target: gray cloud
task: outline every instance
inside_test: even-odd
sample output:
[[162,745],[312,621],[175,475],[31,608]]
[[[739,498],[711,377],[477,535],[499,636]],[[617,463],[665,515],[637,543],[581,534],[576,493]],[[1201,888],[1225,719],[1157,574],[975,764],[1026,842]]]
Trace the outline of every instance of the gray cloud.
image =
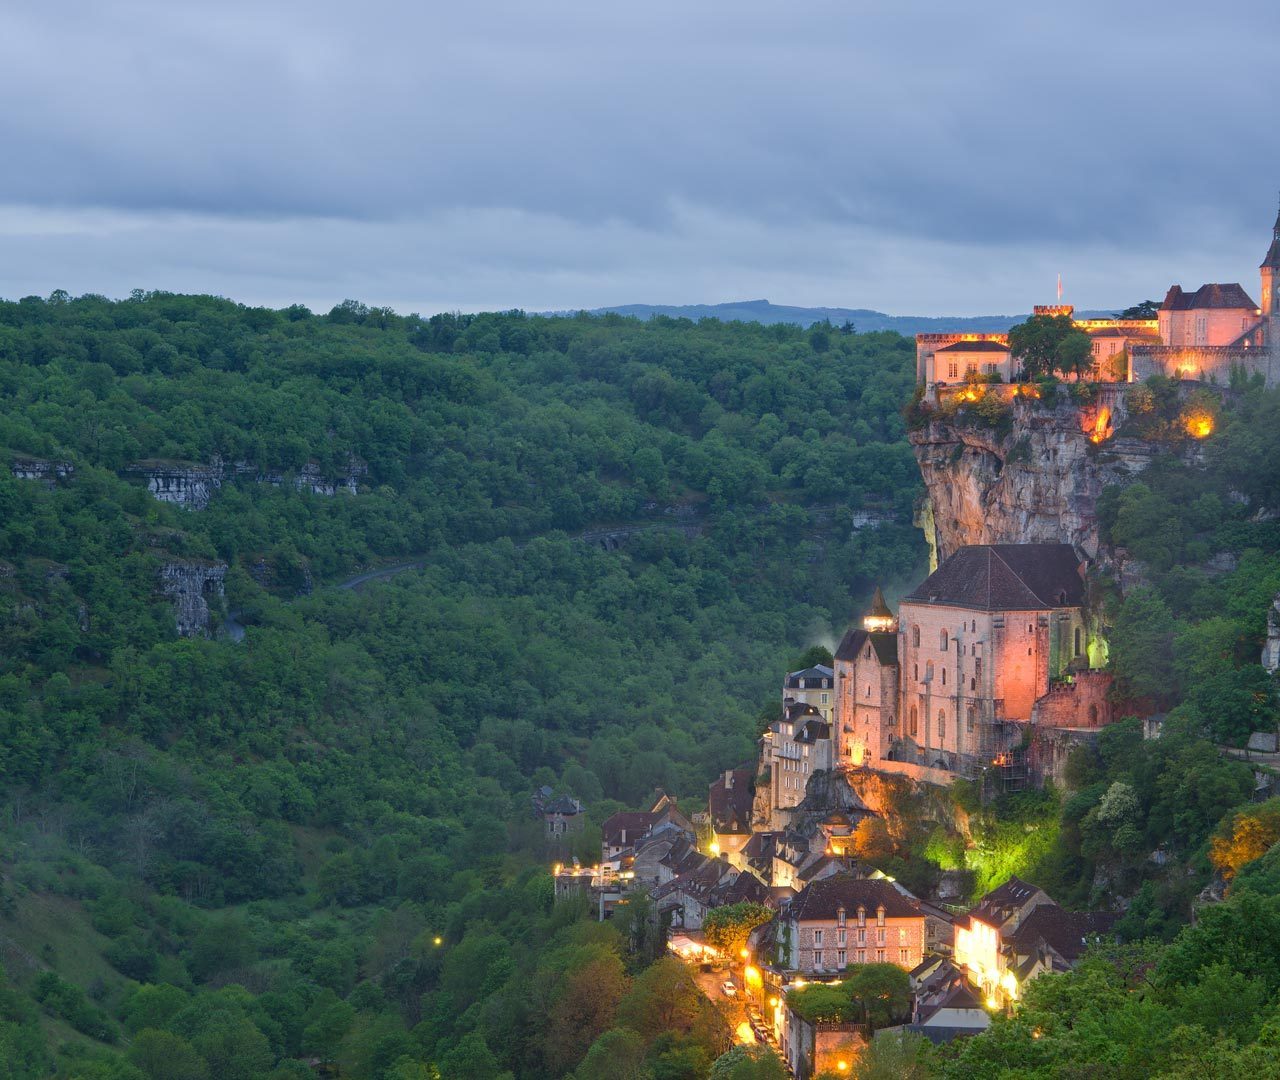
[[1280,182],[1280,142],[1267,136],[1262,92],[1280,27],[1280,9],[1256,0],[1207,16],[1150,3],[1054,5],[835,2],[573,3],[174,3],[78,3],[0,12],[0,93],[11,106],[0,117],[0,236],[6,251],[0,288],[7,296],[56,286],[119,294],[134,285],[219,291],[254,301],[327,303],[346,295],[407,307],[568,306],[631,301],[697,302],[764,294],[779,301],[957,312],[1025,309],[1027,283],[1063,269],[1083,304],[1112,305],[1160,291],[1174,278],[1250,278]]

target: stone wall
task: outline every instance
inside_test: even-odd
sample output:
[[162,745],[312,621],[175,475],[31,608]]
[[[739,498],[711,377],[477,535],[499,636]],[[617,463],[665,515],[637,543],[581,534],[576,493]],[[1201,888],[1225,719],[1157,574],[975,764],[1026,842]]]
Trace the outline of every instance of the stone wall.
[[1222,385],[1229,384],[1232,367],[1238,367],[1248,372],[1261,374],[1269,387],[1280,385],[1280,367],[1273,349],[1266,347],[1151,345],[1136,345],[1130,350],[1132,381],[1142,381],[1154,375],[1163,375],[1172,378],[1215,382]]
[[1096,729],[1110,724],[1114,718],[1109,693],[1113,678],[1104,671],[1084,671],[1076,674],[1072,682],[1055,683],[1044,696],[1036,701],[1031,714],[1032,727],[1047,727],[1085,729]]

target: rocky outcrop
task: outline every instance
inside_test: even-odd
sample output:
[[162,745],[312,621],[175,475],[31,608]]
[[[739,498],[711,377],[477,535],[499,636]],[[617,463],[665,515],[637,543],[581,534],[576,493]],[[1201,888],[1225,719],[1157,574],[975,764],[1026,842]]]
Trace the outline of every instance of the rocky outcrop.
[[1040,401],[1015,397],[1011,400],[1012,426],[1003,428],[936,418],[911,431],[909,436],[927,489],[927,501],[917,517],[941,560],[968,543],[1070,542],[1085,556],[1096,558],[1100,547],[1096,511],[1097,499],[1106,485],[1129,482],[1151,462],[1155,448],[1140,440],[1114,437],[1111,433],[1127,418],[1123,388],[1105,387],[1093,405],[1065,402],[1049,409]]
[[17,479],[36,481],[42,483],[51,488],[55,487],[58,482],[70,479],[74,474],[74,466],[65,461],[22,457],[14,460],[11,464],[11,473]]
[[160,566],[160,591],[173,602],[177,632],[181,637],[208,636],[211,626],[211,611],[209,600],[213,598],[220,600],[223,596],[227,567],[225,563],[182,559],[171,559]]
[[143,477],[148,491],[159,501],[170,503],[192,511],[206,508],[214,493],[222,486],[223,473],[220,461],[207,465],[186,462],[148,460],[135,462],[125,472]]
[[341,492],[356,494],[360,482],[367,473],[367,466],[354,457],[349,457],[346,469],[337,477],[326,477],[317,463],[309,462],[293,474],[282,470],[262,469],[250,462],[242,461],[228,465],[216,456],[209,464],[155,460],[138,461],[127,467],[126,473],[143,476],[148,490],[156,499],[192,510],[203,510],[223,483],[234,479],[280,487],[288,485],[296,490],[322,496],[333,496]]
[[1262,651],[1261,664],[1270,673],[1274,673],[1280,666],[1280,593],[1274,597],[1272,604],[1267,613],[1267,637]]

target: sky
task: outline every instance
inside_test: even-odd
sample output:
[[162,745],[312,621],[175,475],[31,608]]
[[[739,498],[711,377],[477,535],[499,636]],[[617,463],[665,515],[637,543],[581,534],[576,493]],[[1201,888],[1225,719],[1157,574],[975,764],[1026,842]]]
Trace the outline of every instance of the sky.
[[1208,8],[1179,0],[1071,3],[820,0],[635,0],[256,2],[10,0],[0,11],[0,296],[97,293],[121,297],[136,288],[221,294],[246,303],[327,309],[347,297],[405,312],[573,309],[629,303],[709,303],[766,298],[776,303],[872,308],[903,316],[1017,313],[1053,299],[1059,272],[1068,303],[1106,309],[1161,296],[1172,282],[1239,281],[1254,295],[1280,192],[1280,130],[1274,93],[1280,4],[1255,0]]

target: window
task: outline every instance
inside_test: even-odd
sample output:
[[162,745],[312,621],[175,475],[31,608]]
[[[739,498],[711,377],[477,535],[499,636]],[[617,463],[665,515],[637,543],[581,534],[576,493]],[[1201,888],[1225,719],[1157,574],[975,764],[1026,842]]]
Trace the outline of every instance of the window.
[[904,965],[909,963],[909,950],[904,948],[905,949],[899,949],[899,963]]
[[944,687],[947,681],[946,676],[947,675],[945,665],[941,670],[941,683]]
[[841,968],[845,967],[847,963],[847,952],[844,950],[837,950],[837,966]]
[[847,942],[847,930],[841,928],[837,933],[837,946],[844,946]]
[[967,710],[966,721],[966,728],[968,732],[973,732],[975,726],[976,710],[974,706],[969,706]]
[[918,711],[917,706],[913,704],[910,709],[910,734],[913,738],[918,735]]
[[912,645],[915,647],[919,647],[920,643],[920,629],[918,625],[913,625],[912,630]]
[[871,647],[868,643],[864,654],[866,659],[871,659]]
[[866,962],[866,950],[859,950],[857,955],[858,957],[858,963],[862,964]]
[[976,620],[971,620],[971,632],[976,633]]
[[1077,658],[1081,655],[1082,637],[1082,632],[1080,627],[1076,627],[1074,633],[1074,654]]
[[819,929],[814,931],[814,943],[815,947],[819,947],[823,945],[823,930]]
[[919,681],[919,667],[918,663],[913,665],[913,672],[915,681]]
[[814,952],[814,965],[816,969],[821,969],[824,965],[824,954],[820,949]]
[[866,941],[866,932],[865,928],[860,928],[858,931],[858,945],[865,945]]
[[[882,927],[885,925],[885,910],[883,906],[879,906],[877,910],[877,924]],[[881,933],[881,941],[883,941],[883,933]]]
[[865,696],[869,699],[871,695],[871,686],[869,683],[866,688],[866,694]]
[[975,676],[981,677],[982,673],[982,661],[981,657],[976,657],[974,663]]
[[[837,908],[837,926],[842,927],[846,925],[846,910],[842,907]],[[843,931],[841,934],[841,941],[843,941]]]
[[926,667],[925,682],[930,684],[933,680],[934,674],[934,666],[933,661],[926,661]]
[[958,363],[953,361],[948,363],[948,378],[953,380],[958,377]]
[[865,907],[859,906],[857,914],[858,925],[861,927],[866,925],[866,916]]
[[970,688],[971,692],[976,692],[976,678],[971,677],[970,682]]
[[876,949],[876,963],[885,963],[885,949]]
[[900,928],[898,931],[898,941],[899,945],[904,945],[908,944],[908,931],[904,928]]
[[945,739],[945,731],[946,719],[944,710],[939,710],[937,717],[937,733],[939,741]]
[[820,696],[820,703],[825,705],[829,703],[829,693],[822,693]]
[[940,647],[941,651],[946,652],[949,646],[949,639],[947,630],[945,628],[940,631]]

